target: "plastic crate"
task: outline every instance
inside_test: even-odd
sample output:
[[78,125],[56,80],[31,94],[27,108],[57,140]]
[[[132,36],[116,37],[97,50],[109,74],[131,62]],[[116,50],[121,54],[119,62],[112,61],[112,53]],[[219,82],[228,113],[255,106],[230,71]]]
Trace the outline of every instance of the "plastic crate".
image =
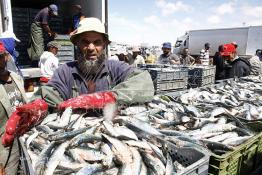
[[163,68],[168,67],[168,65],[160,64],[138,64],[137,66],[142,69],[155,68]]
[[192,76],[189,75],[188,80],[188,88],[193,88],[200,87],[208,85],[211,85],[215,83],[215,75],[212,75],[203,77],[199,76],[200,77]]
[[180,172],[174,174],[181,175],[207,175],[208,173],[209,158],[210,156],[208,152],[201,150],[201,151],[195,148],[185,147],[178,147],[174,144],[170,142],[166,141],[165,140],[165,145],[167,150],[171,156],[173,160],[176,160],[186,168]]
[[219,155],[211,154],[210,158],[209,167],[209,174],[212,175],[247,175],[254,171],[261,165],[262,157],[262,133],[261,133],[257,135],[256,135],[251,138],[246,142],[244,144],[240,145],[233,151],[220,156]]
[[179,90],[186,89],[187,87],[187,80],[175,80],[173,81],[165,81],[159,82],[153,81],[155,90],[155,94],[160,94],[164,93],[171,92]]
[[214,66],[188,66],[187,68],[189,69],[188,74],[190,76],[196,76],[194,77],[205,76],[203,77],[208,76],[215,75],[216,69],[216,67]]
[[166,81],[187,79],[188,75],[188,70],[184,68],[178,69],[162,68],[150,68],[146,70],[148,70],[151,76],[153,81],[158,81],[158,82],[162,81]]
[[74,46],[71,42],[68,35],[58,35],[55,39],[55,41],[59,43],[61,47],[59,49],[57,55],[58,58],[60,63],[64,63],[69,61],[73,61],[74,59]]

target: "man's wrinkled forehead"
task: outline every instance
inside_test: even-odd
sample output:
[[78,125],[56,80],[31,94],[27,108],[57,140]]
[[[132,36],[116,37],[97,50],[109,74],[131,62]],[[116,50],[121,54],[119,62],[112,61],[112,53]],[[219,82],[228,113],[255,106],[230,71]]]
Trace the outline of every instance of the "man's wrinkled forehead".
[[87,41],[92,42],[98,40],[104,41],[105,39],[103,34],[95,32],[86,32],[82,34],[81,34],[78,39],[78,41]]

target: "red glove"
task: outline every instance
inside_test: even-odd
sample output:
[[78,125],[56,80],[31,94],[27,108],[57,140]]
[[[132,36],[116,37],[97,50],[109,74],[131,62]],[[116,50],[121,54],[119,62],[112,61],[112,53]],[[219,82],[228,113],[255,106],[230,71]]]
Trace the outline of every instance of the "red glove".
[[58,109],[63,110],[68,107],[72,107],[74,109],[78,108],[85,109],[90,109],[94,108],[96,109],[100,109],[104,108],[106,104],[113,103],[117,102],[116,101],[115,93],[107,91],[109,92],[100,92],[89,94],[87,94],[81,95],[75,98],[72,98],[59,104],[58,107]]
[[4,135],[2,137],[2,144],[5,146],[10,146],[12,143],[15,137],[22,135],[37,124],[41,122],[43,118],[47,115],[48,111],[48,107],[47,103],[43,100],[42,99],[38,99],[33,102],[26,104],[16,108],[16,111],[12,113],[12,114],[9,118],[6,124],[6,127]]

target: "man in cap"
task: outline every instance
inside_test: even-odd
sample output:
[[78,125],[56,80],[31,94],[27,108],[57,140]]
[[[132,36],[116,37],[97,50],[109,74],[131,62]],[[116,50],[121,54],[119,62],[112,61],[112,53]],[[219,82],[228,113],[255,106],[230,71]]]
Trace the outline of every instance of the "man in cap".
[[216,67],[215,79],[217,80],[221,80],[225,78],[225,61],[221,54],[222,53],[224,48],[223,45],[221,45],[218,47],[218,51],[215,54],[213,58],[213,65],[217,66]]
[[167,42],[163,43],[162,47],[163,55],[162,53],[158,59],[158,62],[156,63],[161,64],[178,64],[176,65],[180,64],[179,57],[176,55],[171,53],[171,47],[172,47],[170,42]]
[[[43,107],[42,114],[44,113],[47,105],[50,111],[55,110],[63,110],[68,107],[75,109],[82,109],[86,110],[95,109],[103,109],[108,106],[113,106],[117,103],[118,104],[129,105],[133,103],[143,103],[152,100],[154,93],[154,86],[150,74],[146,71],[139,70],[121,61],[108,60],[105,56],[105,48],[110,42],[108,34],[105,31],[105,27],[99,19],[95,18],[86,18],[81,21],[76,33],[69,38],[78,48],[80,52],[77,61],[66,63],[60,66],[46,85],[42,86],[38,92],[45,101],[41,100],[37,100],[26,105],[26,106],[30,106],[30,114],[26,111],[18,113],[15,115],[24,115],[24,112],[29,116],[33,114],[38,116],[33,118],[39,118],[39,114],[37,107]],[[38,120],[30,121],[26,121],[23,117],[23,120],[19,120],[17,125],[11,136],[21,135],[37,123]],[[13,137],[5,138],[9,135],[6,131],[2,138],[5,146],[10,146],[13,141]],[[21,126],[26,126],[20,133]],[[109,118],[114,116],[107,113]],[[23,105],[19,108],[25,108]]]
[[132,56],[133,60],[134,60],[132,64],[131,65],[135,67],[136,67],[140,64],[145,64],[145,59],[140,55],[141,53],[140,49],[138,48],[140,47],[133,47],[132,52],[133,53]]
[[[17,74],[6,69],[7,63],[10,58],[2,42],[0,42],[0,136],[3,136],[6,130],[5,129],[8,119],[18,106],[25,104],[27,101],[26,95],[24,90],[23,79]],[[8,175],[16,175],[18,170],[19,160],[20,155],[19,154],[19,147],[18,142],[15,138],[15,140],[10,148],[5,148],[3,145],[5,140],[0,141],[0,164],[6,165],[3,171]],[[1,173],[1,166],[0,171]],[[11,127],[11,125],[8,126]]]
[[58,68],[59,64],[59,61],[57,57],[56,56],[58,52],[60,45],[56,41],[52,41],[47,44],[47,51],[43,52],[43,53],[40,58],[39,65],[41,72],[41,76],[40,81],[42,84],[46,83],[50,80],[53,75],[54,71]]
[[247,76],[250,75],[251,67],[250,62],[247,60],[243,58],[240,58],[237,54],[235,46],[231,43],[232,44],[224,44],[223,46],[223,50],[221,53],[221,55],[228,65],[226,65],[226,77],[224,78],[230,78]]
[[152,52],[147,49],[146,52],[146,58],[145,62],[149,64],[154,64],[156,61],[156,56],[151,53]]
[[32,61],[32,65],[33,67],[37,67],[38,66],[38,62],[42,53],[44,52],[44,33],[42,32],[46,32],[50,38],[55,38],[57,34],[51,30],[49,26],[49,22],[50,18],[54,16],[58,16],[58,7],[54,4],[52,4],[47,7],[46,7],[39,11],[35,17],[33,22],[31,25],[31,33],[29,47],[27,50],[29,56]]

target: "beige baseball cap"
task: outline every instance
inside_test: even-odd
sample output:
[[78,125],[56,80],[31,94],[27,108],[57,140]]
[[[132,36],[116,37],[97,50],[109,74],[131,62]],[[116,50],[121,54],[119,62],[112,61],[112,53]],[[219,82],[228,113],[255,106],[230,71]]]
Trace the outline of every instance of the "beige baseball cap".
[[91,17],[89,18],[85,18],[79,22],[79,25],[74,34],[72,34],[70,38],[71,42],[75,44],[77,40],[77,36],[85,32],[89,32],[91,31],[103,34],[109,42],[110,42],[108,34],[105,31],[105,27],[101,21],[97,18]]

